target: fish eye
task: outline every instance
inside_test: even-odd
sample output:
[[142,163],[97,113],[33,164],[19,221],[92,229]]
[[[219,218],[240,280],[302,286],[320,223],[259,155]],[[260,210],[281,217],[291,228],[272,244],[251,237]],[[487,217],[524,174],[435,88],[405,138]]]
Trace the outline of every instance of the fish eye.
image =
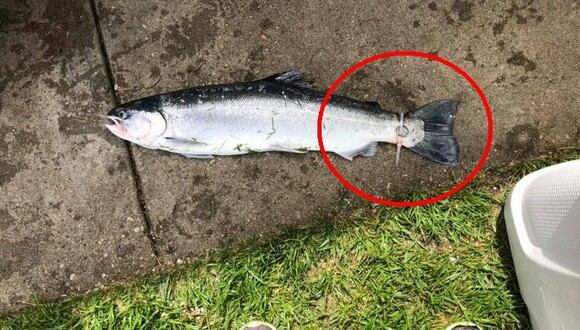
[[118,117],[124,120],[125,119],[127,118],[127,114],[124,110],[120,110],[118,113]]

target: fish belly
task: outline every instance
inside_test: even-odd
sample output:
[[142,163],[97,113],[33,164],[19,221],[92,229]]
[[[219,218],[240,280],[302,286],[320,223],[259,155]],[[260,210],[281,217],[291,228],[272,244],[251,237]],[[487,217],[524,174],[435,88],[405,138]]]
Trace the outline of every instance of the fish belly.
[[[190,140],[195,139],[198,143],[191,146],[185,153],[184,149],[179,153],[195,154],[232,155],[256,152],[277,151],[300,153],[319,149],[317,134],[317,123],[319,104],[314,102],[295,102],[284,99],[244,99],[246,100],[224,101],[216,105],[198,106],[189,118],[180,118],[171,132],[181,139]],[[392,124],[379,118],[364,114],[358,116],[330,104],[325,111],[323,122],[323,140],[326,151],[342,154],[363,148],[372,143],[385,140]]]

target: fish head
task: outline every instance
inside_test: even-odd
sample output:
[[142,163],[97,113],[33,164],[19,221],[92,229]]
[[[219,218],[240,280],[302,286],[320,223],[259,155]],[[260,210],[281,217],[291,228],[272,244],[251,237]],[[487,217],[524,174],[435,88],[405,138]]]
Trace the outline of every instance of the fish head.
[[107,115],[108,122],[106,125],[107,129],[117,136],[125,140],[147,147],[153,147],[156,140],[163,135],[167,127],[167,123],[164,115],[158,110],[145,110],[130,105],[126,106],[121,106],[110,111]]

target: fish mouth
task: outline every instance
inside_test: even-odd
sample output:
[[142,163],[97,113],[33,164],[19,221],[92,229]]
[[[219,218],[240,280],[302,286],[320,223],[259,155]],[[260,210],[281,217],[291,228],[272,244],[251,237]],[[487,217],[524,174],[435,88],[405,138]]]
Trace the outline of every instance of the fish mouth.
[[124,125],[122,120],[120,118],[113,116],[107,116],[107,124],[105,124],[106,128],[114,134],[120,137],[122,137],[126,134],[127,130],[126,126]]

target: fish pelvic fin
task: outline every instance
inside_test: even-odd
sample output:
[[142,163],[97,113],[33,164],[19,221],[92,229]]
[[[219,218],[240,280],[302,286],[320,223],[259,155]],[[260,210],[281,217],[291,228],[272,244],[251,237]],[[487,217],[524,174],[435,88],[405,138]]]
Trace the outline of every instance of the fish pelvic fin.
[[213,159],[214,157],[213,155],[209,154],[193,154],[181,153],[181,155],[187,158],[194,159]]
[[424,123],[424,139],[414,146],[408,149],[426,158],[441,164],[452,166],[458,165],[459,161],[459,148],[456,138],[453,133],[453,126],[456,113],[458,109],[459,101],[453,100],[441,100],[430,103],[407,115],[410,118],[421,119]]

